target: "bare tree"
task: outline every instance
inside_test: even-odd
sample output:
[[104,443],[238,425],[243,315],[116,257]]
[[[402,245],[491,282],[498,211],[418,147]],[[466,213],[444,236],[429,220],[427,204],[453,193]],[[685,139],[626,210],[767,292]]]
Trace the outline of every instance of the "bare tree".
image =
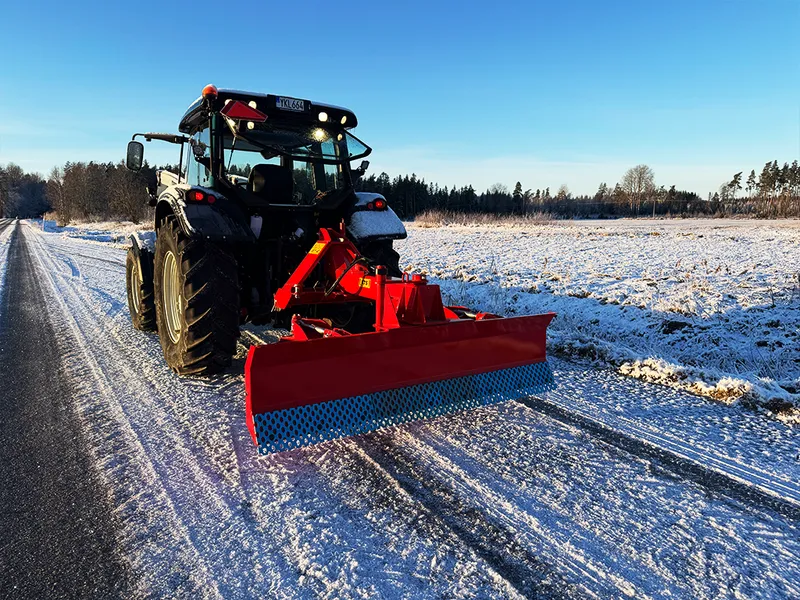
[[110,198],[111,196],[110,207],[114,215],[139,224],[144,215],[147,198],[144,182],[133,173],[124,168],[125,164],[121,163],[109,172]]
[[67,225],[71,218],[69,207],[65,197],[63,181],[64,179],[62,169],[54,166],[49,175],[46,185],[46,195],[51,205],[56,212],[57,216],[57,225],[62,226]]
[[631,210],[639,214],[641,205],[651,197],[655,191],[654,172],[648,165],[640,164],[628,170],[624,175],[620,183],[620,188],[628,202]]

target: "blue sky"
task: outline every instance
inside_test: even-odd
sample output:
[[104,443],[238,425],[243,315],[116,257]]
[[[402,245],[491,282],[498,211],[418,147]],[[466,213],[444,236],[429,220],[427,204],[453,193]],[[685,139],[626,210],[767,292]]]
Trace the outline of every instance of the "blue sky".
[[[567,184],[573,192],[593,192],[602,180],[613,185],[628,167],[644,162],[655,169],[657,183],[691,189],[705,195],[737,171],[759,168],[768,160],[791,161],[800,156],[800,0],[766,0],[496,2],[344,2],[162,2],[28,2],[5,2],[0,21],[0,161],[43,172],[68,160],[119,160],[133,131],[175,131],[181,114],[205,84],[289,95],[347,106],[359,115],[358,135],[373,147],[371,172],[414,173],[448,186],[471,183],[481,190],[496,182],[536,189]],[[174,147],[152,143],[145,150],[150,163],[175,162]]]

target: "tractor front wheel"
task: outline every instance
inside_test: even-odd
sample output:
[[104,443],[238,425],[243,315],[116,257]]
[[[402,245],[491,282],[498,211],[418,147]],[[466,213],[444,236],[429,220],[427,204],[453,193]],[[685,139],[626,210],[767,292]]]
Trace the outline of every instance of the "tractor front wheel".
[[153,287],[153,253],[145,251],[135,252],[132,247],[127,252],[126,266],[127,297],[131,321],[134,328],[141,331],[156,331],[155,305]]
[[187,237],[181,232],[174,218],[170,216],[159,226],[155,252],[154,287],[156,302],[156,318],[160,340],[166,361],[172,370],[181,375],[209,375],[220,372],[230,365],[239,333],[239,294],[236,258],[227,246]]

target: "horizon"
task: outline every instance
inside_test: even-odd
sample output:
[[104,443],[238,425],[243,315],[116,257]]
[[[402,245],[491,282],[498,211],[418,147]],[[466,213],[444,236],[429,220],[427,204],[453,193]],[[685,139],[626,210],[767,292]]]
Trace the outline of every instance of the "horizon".
[[[0,164],[12,163],[46,177],[51,168],[72,161],[118,162],[133,131],[176,131],[178,119],[205,84],[287,95],[346,106],[359,116],[357,135],[372,147],[370,174],[415,175],[445,187],[472,185],[479,193],[498,182],[511,189],[518,180],[524,189],[568,187],[574,195],[592,195],[603,181],[613,188],[628,168],[645,163],[654,170],[656,184],[692,191],[705,198],[738,172],[759,171],[767,161],[791,162],[800,156],[800,84],[797,61],[800,45],[794,32],[800,18],[800,3],[778,0],[763,4],[715,1],[697,5],[687,2],[642,7],[630,2],[609,2],[600,7],[581,1],[562,6],[501,5],[488,14],[462,2],[456,9],[419,5],[398,9],[359,4],[347,12],[344,51],[338,55],[327,50],[337,39],[337,11],[316,3],[310,11],[316,18],[271,33],[267,42],[255,20],[241,19],[229,36],[238,42],[226,48],[228,32],[197,41],[187,34],[150,41],[154,11],[165,21],[184,18],[186,9],[140,5],[133,11],[114,6],[43,7],[35,2],[8,7],[0,32],[0,49],[14,58],[0,75]],[[151,164],[175,163],[178,153],[168,145],[147,144],[146,157]],[[277,22],[297,23],[289,8],[271,7],[269,16]],[[190,4],[192,13],[208,14],[213,4]],[[264,9],[242,4],[240,14]]]

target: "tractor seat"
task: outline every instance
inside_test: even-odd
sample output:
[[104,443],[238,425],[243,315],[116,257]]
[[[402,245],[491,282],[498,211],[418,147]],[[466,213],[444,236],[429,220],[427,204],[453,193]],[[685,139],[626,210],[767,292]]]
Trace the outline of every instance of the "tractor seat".
[[248,179],[247,190],[273,204],[287,204],[292,203],[293,195],[293,179],[291,170],[280,165],[268,164],[257,164],[251,170]]

